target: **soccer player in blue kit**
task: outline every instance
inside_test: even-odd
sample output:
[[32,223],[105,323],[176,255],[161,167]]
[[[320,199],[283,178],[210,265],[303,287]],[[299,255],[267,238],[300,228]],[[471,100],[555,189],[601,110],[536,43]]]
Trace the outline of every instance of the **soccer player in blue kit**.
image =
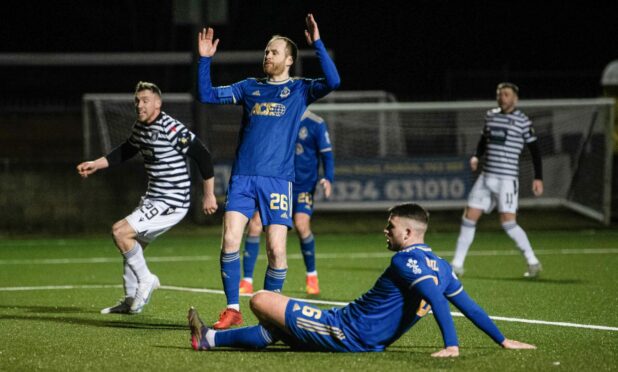
[[495,342],[506,349],[536,349],[533,345],[505,338],[483,309],[471,299],[447,262],[433,253],[430,247],[424,243],[424,236],[428,226],[428,212],[418,204],[408,203],[391,207],[387,225],[384,231],[388,249],[394,252],[389,266],[378,279],[372,289],[342,308],[323,310],[302,301],[285,297],[279,293],[260,291],[251,298],[251,308],[259,321],[259,325],[223,331],[216,331],[205,326],[194,308],[190,309],[188,315],[192,347],[196,350],[207,350],[219,347],[231,347],[253,349],[262,349],[279,340],[295,349],[336,352],[359,352],[382,351],[398,339],[421,319],[431,309],[442,334],[445,347],[431,355],[435,357],[456,357],[460,354],[458,340],[449,306],[449,301]]
[[[296,144],[295,165],[295,180],[293,184],[293,215],[294,225],[299,239],[306,270],[306,292],[310,295],[318,295],[320,291],[315,261],[315,242],[310,223],[313,212],[313,199],[318,181],[323,188],[325,198],[330,196],[334,179],[334,157],[326,123],[321,117],[308,110],[303,115]],[[253,293],[253,273],[259,252],[260,238],[262,227],[259,213],[255,213],[249,223],[243,258],[243,278],[240,283],[240,293],[247,294]],[[321,162],[324,177],[319,180],[319,166]]]
[[302,116],[309,104],[335,90],[340,84],[339,75],[322,42],[316,21],[312,15],[307,14],[305,35],[308,43],[314,47],[326,79],[290,78],[290,69],[297,56],[297,48],[293,41],[283,36],[273,36],[266,46],[263,61],[263,71],[267,77],[261,79],[249,78],[228,86],[213,87],[210,75],[210,65],[219,43],[219,39],[214,39],[214,29],[205,27],[199,34],[198,47],[200,57],[198,69],[198,90],[200,102],[214,104],[238,104],[243,106],[243,115],[235,161],[233,165],[225,206],[221,255],[221,275],[228,305],[214,325],[215,329],[225,329],[243,323],[239,305],[240,261],[240,246],[245,226],[255,211],[259,211],[266,234],[266,240],[269,263],[265,278],[265,290],[281,291],[287,273],[286,248],[287,231],[292,225],[292,183],[294,179],[294,150]]

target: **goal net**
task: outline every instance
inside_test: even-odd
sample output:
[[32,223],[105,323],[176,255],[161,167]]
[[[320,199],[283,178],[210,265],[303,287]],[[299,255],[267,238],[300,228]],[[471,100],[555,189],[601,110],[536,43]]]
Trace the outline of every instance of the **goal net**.
[[[468,159],[474,152],[482,129],[485,112],[497,104],[493,101],[405,103],[393,102],[395,98],[383,92],[376,92],[355,97],[346,93],[311,105],[310,110],[323,117],[328,124],[335,157],[335,182],[331,198],[326,202],[318,187],[316,195],[316,210],[383,210],[399,202],[416,201],[432,209],[451,209],[465,206],[467,195],[477,175],[469,170]],[[518,105],[532,121],[536,131],[543,161],[545,190],[543,196],[537,198],[532,195],[533,166],[528,149],[524,149],[520,161],[520,207],[564,206],[605,223],[610,221],[613,99],[575,99],[570,100],[524,100]],[[239,106],[198,105],[194,113],[190,94],[165,94],[163,110],[192,127],[209,145],[215,161],[216,195],[224,195],[235,151],[242,112]],[[92,159],[105,153],[126,139],[135,116],[131,95],[88,94],[84,96],[84,156]]]

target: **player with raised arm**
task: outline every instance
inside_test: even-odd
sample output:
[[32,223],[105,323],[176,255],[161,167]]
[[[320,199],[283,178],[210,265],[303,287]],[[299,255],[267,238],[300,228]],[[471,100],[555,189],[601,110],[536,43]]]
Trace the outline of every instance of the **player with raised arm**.
[[251,308],[259,321],[259,325],[224,331],[216,331],[205,326],[194,308],[190,309],[188,315],[192,347],[196,350],[208,350],[219,347],[262,349],[279,340],[296,349],[336,352],[359,352],[382,351],[398,339],[431,310],[441,332],[444,344],[442,349],[431,355],[435,357],[455,357],[459,355],[459,345],[453,320],[449,307],[449,301],[496,343],[507,349],[534,349],[534,346],[505,338],[483,309],[471,299],[447,262],[433,253],[424,240],[428,225],[428,213],[420,205],[408,203],[391,207],[387,225],[384,231],[388,249],[394,252],[390,264],[369,291],[342,308],[323,310],[302,301],[286,297],[278,293],[260,291],[251,298]]
[[214,104],[238,104],[244,106],[236,157],[229,182],[225,208],[221,254],[221,273],[227,306],[214,326],[218,330],[243,323],[239,303],[240,264],[240,247],[245,226],[257,209],[265,228],[269,264],[265,277],[265,289],[278,292],[282,289],[287,270],[286,249],[287,230],[292,226],[292,183],[294,179],[294,150],[302,116],[308,105],[337,88],[340,83],[339,75],[322,42],[316,21],[310,13],[306,18],[305,34],[308,44],[314,47],[326,79],[290,78],[290,69],[297,56],[297,46],[289,39],[282,36],[273,36],[266,46],[263,61],[263,71],[267,77],[261,79],[249,78],[228,86],[213,87],[210,75],[210,65],[219,43],[212,28],[205,28],[199,35],[198,49],[200,56],[198,71],[198,89],[200,102]]
[[527,261],[528,269],[523,276],[531,278],[537,277],[542,269],[541,263],[535,255],[525,231],[516,223],[516,213],[518,206],[519,182],[519,158],[525,144],[530,150],[534,167],[533,194],[538,197],[543,194],[542,162],[536,136],[530,119],[520,110],[516,108],[519,93],[519,89],[514,83],[504,82],[497,85],[496,95],[498,107],[487,111],[483,130],[475,155],[470,158],[471,171],[476,171],[481,156],[485,156],[482,172],[477,179],[468,197],[468,204],[465,210],[456,247],[455,255],[451,263],[454,271],[459,275],[463,275],[464,271],[463,264],[469,248],[474,238],[477,222],[483,213],[490,213],[497,205],[502,227],[509,237],[513,239]]
[[[330,197],[334,175],[334,158],[327,126],[321,117],[307,110],[303,116],[296,144],[295,167],[295,180],[293,184],[293,215],[294,225],[299,239],[306,270],[306,292],[310,295],[318,295],[320,292],[315,260],[315,242],[310,223],[313,212],[313,198],[318,182],[323,188],[325,198]],[[243,278],[240,283],[240,293],[248,294],[253,293],[253,272],[259,252],[260,237],[263,227],[258,213],[255,213],[248,225],[248,229],[243,258]],[[324,177],[319,180],[319,166],[321,162]]]
[[199,139],[183,124],[161,110],[162,102],[161,91],[155,84],[147,82],[139,82],[136,87],[134,97],[137,119],[133,127],[131,136],[123,143],[108,154],[93,161],[82,162],[77,167],[78,173],[85,178],[102,169],[119,164],[140,153],[144,161],[144,165],[148,178],[148,188],[139,205],[131,214],[113,224],[112,233],[114,243],[124,257],[124,270],[123,275],[125,296],[117,305],[100,310],[102,314],[116,313],[129,314],[140,313],[149,300],[153,292],[160,284],[158,277],[149,271],[143,253],[148,244],[182,220],[186,214],[190,203],[190,176],[186,156],[191,157],[197,164],[203,179],[203,212],[211,215],[218,209],[214,191],[214,173],[210,153]]

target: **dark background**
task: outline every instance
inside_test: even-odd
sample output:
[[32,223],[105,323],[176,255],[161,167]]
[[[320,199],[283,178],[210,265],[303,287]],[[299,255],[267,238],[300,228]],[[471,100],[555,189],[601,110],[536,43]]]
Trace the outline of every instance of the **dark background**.
[[[227,23],[214,25],[217,37],[221,39],[219,50],[262,50],[271,34],[284,34],[295,40],[301,48],[307,48],[303,33],[305,13],[315,13],[325,45],[334,52],[344,90],[387,90],[395,93],[400,100],[429,101],[438,100],[492,99],[496,82],[509,79],[520,85],[522,98],[596,97],[602,95],[600,80],[603,68],[618,56],[618,1],[428,1],[290,1],[272,0],[254,1],[228,0],[227,5]],[[11,1],[0,4],[0,53],[35,52],[121,52],[193,51],[196,40],[195,32],[198,26],[174,21],[173,1]],[[67,104],[70,109],[83,92],[130,92],[137,80],[152,80],[159,83],[164,91],[184,92],[194,89],[194,72],[186,66],[151,67],[32,67],[4,66],[0,75],[3,87],[1,97],[6,107],[7,102],[40,99]],[[223,85],[260,72],[258,60],[255,68],[242,76],[218,75],[215,68],[215,84]],[[199,17],[201,25],[208,23],[208,14]],[[208,2],[203,1],[200,6],[206,10]]]

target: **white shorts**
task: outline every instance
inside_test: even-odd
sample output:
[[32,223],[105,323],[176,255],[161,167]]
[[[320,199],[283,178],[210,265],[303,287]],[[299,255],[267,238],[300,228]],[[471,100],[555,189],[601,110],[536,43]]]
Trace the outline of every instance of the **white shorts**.
[[171,207],[162,201],[146,199],[142,199],[139,206],[129,215],[125,218],[133,229],[137,232],[137,240],[147,243],[151,242],[159,236],[181,221],[187,213],[188,209]]
[[489,213],[498,205],[498,213],[516,213],[518,206],[518,180],[514,179],[502,179],[494,176],[481,173],[474,185],[468,197],[468,206],[474,208],[483,210],[485,213]]

